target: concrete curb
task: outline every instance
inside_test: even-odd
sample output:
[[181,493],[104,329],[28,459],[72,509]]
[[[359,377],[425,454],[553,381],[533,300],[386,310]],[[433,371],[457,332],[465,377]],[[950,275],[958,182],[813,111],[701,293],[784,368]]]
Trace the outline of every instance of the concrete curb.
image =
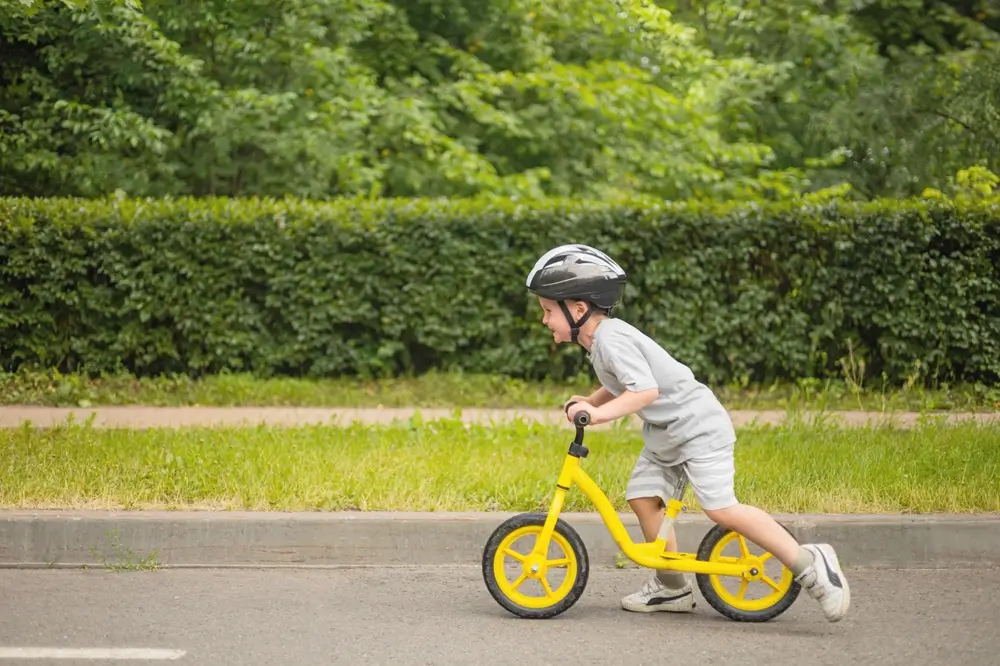
[[[345,426],[353,423],[382,424],[408,420],[418,413],[425,420],[453,418],[458,414],[462,422],[487,424],[509,422],[518,419],[550,424],[569,425],[560,409],[511,408],[507,409],[465,408],[337,408],[315,407],[199,407],[158,407],[154,406],[50,407],[26,405],[0,406],[0,428],[15,428],[29,422],[35,427],[46,428],[65,424],[69,418],[79,425],[91,419],[92,426],[102,428],[132,428],[218,426],[239,427],[265,425],[273,426],[338,425]],[[967,422],[1000,423],[1000,412],[934,412],[923,414],[915,412],[809,411],[794,415],[806,422],[822,421],[844,426],[868,426],[882,424],[911,427],[923,420],[941,419],[949,423]],[[789,412],[781,410],[730,410],[730,415],[736,428],[751,425],[779,425],[789,418]],[[638,428],[640,422],[636,417],[625,420],[630,427]],[[610,423],[595,428],[611,428]]]
[[[134,565],[148,558],[165,567],[222,567],[442,565],[478,565],[489,534],[512,513],[392,513],[360,512],[330,513],[216,512],[118,512],[114,511],[0,510],[0,567],[97,567]],[[776,515],[803,542],[833,543],[846,567],[873,569],[1000,567],[1000,514],[984,515]],[[592,567],[615,566],[618,549],[596,513],[564,513],[563,518],[580,533],[588,549]],[[677,528],[682,550],[693,552],[711,524],[702,514],[684,515]],[[642,539],[634,516],[628,512],[620,516],[634,539]]]

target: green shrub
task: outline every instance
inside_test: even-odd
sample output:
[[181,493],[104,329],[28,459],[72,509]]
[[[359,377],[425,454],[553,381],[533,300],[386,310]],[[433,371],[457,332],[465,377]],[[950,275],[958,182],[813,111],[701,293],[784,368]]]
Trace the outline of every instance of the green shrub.
[[273,376],[389,375],[439,370],[499,373],[522,378],[567,377],[586,368],[580,348],[554,346],[540,323],[540,309],[524,288],[525,275],[538,255],[557,243],[582,242],[604,248],[630,272],[624,306],[616,313],[640,326],[708,381],[793,379],[843,373],[840,361],[850,354],[866,363],[865,373],[902,382],[918,364],[922,380],[996,382],[1000,374],[1000,214],[996,203],[935,201],[761,205],[385,200],[328,203],[220,199],[142,200],[0,199],[0,302],[0,361],[6,371],[25,365],[97,372],[126,369],[142,376],[174,371],[198,375],[234,370]]

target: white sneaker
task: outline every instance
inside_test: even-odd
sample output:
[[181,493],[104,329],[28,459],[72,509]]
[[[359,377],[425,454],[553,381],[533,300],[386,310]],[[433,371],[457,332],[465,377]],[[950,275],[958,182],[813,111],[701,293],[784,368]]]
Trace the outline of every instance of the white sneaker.
[[692,586],[687,581],[681,589],[668,588],[654,575],[642,588],[639,592],[628,595],[621,600],[622,607],[627,610],[637,612],[653,612],[658,611],[681,612],[688,612],[696,608]]
[[812,598],[818,600],[826,619],[831,622],[837,622],[845,616],[850,606],[850,589],[834,549],[829,544],[808,544],[802,546],[813,554],[814,562],[796,579]]

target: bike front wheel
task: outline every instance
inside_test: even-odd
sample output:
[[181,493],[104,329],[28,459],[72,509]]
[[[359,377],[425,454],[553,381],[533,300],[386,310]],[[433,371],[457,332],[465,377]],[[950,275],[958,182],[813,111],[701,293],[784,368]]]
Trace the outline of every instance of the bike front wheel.
[[[542,532],[547,515],[543,513],[526,513],[511,517],[496,528],[489,538],[483,552],[482,571],[485,583],[492,597],[504,608],[518,617],[534,619],[550,618],[565,612],[580,598],[587,584],[589,573],[589,557],[583,541],[575,530],[561,518],[557,520],[549,545],[548,552],[540,555],[533,554],[535,542]],[[525,546],[517,547],[523,541]]]

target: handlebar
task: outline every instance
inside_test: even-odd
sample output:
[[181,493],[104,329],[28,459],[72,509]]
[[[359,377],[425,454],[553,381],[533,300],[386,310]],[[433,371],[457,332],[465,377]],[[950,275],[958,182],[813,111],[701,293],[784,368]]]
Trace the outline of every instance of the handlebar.
[[[584,433],[584,427],[591,423],[591,417],[589,413],[585,411],[580,411],[574,415],[573,421],[576,428],[576,436],[569,448],[569,455],[584,458],[588,456],[588,449],[583,445]],[[570,407],[578,401],[568,403],[565,407],[566,414]]]
[[[574,425],[578,427],[578,428],[586,426],[590,424],[591,418],[588,412],[584,411],[579,411],[574,417]],[[564,409],[568,415],[568,409],[573,405],[578,403],[575,401],[567,404]]]

